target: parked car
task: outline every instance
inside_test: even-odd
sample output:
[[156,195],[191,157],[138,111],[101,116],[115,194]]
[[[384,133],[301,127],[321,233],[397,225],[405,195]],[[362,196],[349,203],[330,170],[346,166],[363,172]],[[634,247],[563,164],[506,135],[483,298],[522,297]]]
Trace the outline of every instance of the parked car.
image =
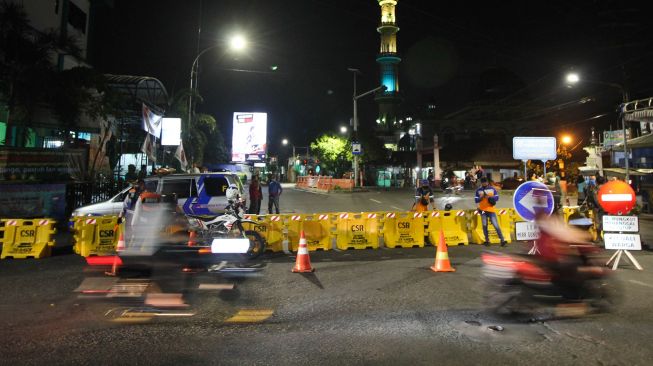
[[[221,173],[180,174],[158,175],[145,178],[146,191],[167,195],[176,194],[178,207],[182,209],[184,213],[198,215],[217,215],[223,213],[228,203],[225,194],[228,187],[233,184],[239,188],[242,197],[246,198],[244,187],[236,174],[228,172]],[[85,216],[118,215],[123,209],[124,201],[130,188],[126,188],[108,201],[85,206],[75,209],[72,216]]]

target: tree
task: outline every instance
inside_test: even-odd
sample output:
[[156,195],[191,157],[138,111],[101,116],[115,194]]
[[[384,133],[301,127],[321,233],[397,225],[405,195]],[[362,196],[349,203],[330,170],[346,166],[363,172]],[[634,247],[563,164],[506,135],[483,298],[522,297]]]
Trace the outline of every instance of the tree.
[[[184,89],[174,95],[170,100],[167,116],[174,117],[178,117],[182,119],[182,130],[186,131],[182,136],[188,159],[199,164],[214,163],[225,162],[229,160],[229,155],[225,145],[223,136],[214,117],[208,114],[198,113],[194,114],[190,124],[188,124],[188,98],[191,91],[188,89]],[[193,98],[200,104],[203,100],[199,93],[194,92]]]
[[321,168],[337,177],[346,171],[351,170],[351,162],[353,158],[351,146],[351,142],[342,137],[330,134],[324,134],[310,144],[311,151],[315,153],[321,162]]

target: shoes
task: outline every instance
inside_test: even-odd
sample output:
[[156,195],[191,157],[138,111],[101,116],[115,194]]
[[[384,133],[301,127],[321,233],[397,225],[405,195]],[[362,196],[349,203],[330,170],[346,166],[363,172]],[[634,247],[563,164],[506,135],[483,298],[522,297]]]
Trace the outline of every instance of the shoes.
[[489,247],[490,243],[486,241],[486,243],[485,241],[483,245],[487,247]]
[[501,247],[505,247],[507,243],[507,241],[502,241],[500,245]]

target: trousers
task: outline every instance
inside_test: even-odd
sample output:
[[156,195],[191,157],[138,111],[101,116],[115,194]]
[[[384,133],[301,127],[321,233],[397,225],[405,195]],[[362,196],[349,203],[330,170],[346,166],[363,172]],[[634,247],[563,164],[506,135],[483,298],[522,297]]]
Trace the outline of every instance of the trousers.
[[488,218],[490,219],[491,223],[494,227],[501,242],[505,241],[498,223],[497,215],[493,212],[481,211],[482,217],[482,223],[483,231],[485,238],[485,242],[489,242],[488,225]]

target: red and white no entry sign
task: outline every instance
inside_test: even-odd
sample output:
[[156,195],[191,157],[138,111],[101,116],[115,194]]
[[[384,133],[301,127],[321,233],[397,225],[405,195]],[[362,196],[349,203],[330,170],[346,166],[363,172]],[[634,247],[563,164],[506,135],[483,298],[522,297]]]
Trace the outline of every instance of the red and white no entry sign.
[[635,206],[636,200],[635,193],[629,184],[622,181],[611,181],[601,186],[598,192],[598,201],[602,208],[609,214],[627,214]]

